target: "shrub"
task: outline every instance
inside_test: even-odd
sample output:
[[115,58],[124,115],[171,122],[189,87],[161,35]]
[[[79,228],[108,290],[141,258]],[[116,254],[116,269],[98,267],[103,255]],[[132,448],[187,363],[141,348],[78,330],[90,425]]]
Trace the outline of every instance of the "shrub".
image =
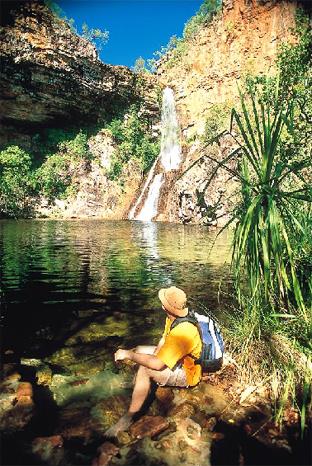
[[133,69],[134,73],[138,74],[147,72],[150,71],[146,68],[145,63],[145,59],[140,56],[135,61],[134,65],[132,69]]
[[207,142],[211,140],[217,136],[223,130],[225,130],[227,123],[229,119],[229,104],[214,104],[209,110],[206,119],[205,128],[205,132],[203,136],[203,142]]
[[60,197],[66,197],[69,192],[75,191],[74,180],[76,172],[81,168],[85,169],[91,158],[91,154],[89,150],[87,135],[81,131],[71,140],[63,141],[58,144],[58,152],[47,157],[43,163],[38,169],[35,174],[37,191],[51,201],[55,198]]
[[40,193],[50,201],[65,194],[66,188],[70,185],[71,181],[70,166],[71,162],[70,157],[67,157],[60,153],[56,153],[48,157],[37,171],[36,174],[37,188]]
[[94,44],[98,50],[99,51],[101,51],[104,45],[108,42],[109,38],[109,32],[106,30],[102,30],[98,28],[91,28],[84,22],[82,25],[82,36],[90,42]]
[[32,161],[30,155],[28,154],[17,146],[11,146],[0,152],[0,205],[1,213],[6,216],[14,216],[23,215],[27,210],[29,208],[30,196],[32,189],[31,169]]
[[89,160],[93,157],[89,149],[88,144],[88,138],[86,134],[80,131],[73,139],[59,143],[58,147],[60,151],[70,154],[72,158],[75,158]]
[[110,123],[109,128],[115,140],[118,144],[115,155],[112,160],[112,164],[108,174],[110,179],[116,179],[122,174],[122,168],[130,159],[134,159],[138,161],[143,172],[148,171],[159,152],[159,143],[152,138],[148,121],[140,114],[140,108],[136,105],[131,106],[128,114],[121,120],[115,119]]

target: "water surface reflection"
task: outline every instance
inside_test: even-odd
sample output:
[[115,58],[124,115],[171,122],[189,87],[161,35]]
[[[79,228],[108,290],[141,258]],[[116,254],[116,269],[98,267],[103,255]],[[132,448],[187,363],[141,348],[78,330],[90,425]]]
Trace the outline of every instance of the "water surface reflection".
[[42,220],[36,221],[0,221],[2,293],[3,350],[11,349],[21,355],[32,356],[37,355],[46,356],[71,343],[88,340],[85,330],[97,324],[103,329],[99,332],[98,345],[102,346],[104,337],[106,346],[129,343],[134,344],[138,341],[154,341],[163,323],[163,317],[160,313],[157,292],[159,288],[173,284],[181,287],[194,299],[204,303],[217,314],[224,308],[218,301],[219,284],[222,278],[222,291],[227,292],[232,284],[228,274],[229,252],[229,237],[222,233],[211,253],[211,247],[216,235],[201,227],[169,224],[120,221],[62,221]]

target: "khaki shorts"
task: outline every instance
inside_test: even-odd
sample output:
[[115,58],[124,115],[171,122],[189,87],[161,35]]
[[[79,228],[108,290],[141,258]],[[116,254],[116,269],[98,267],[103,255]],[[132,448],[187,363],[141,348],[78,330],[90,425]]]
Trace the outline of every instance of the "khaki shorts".
[[[185,371],[183,367],[178,367],[172,370],[168,367],[160,371],[150,370],[152,377],[159,386],[168,386],[183,387],[187,387],[188,385]],[[153,354],[157,346],[138,346],[135,351],[139,353],[149,354]]]

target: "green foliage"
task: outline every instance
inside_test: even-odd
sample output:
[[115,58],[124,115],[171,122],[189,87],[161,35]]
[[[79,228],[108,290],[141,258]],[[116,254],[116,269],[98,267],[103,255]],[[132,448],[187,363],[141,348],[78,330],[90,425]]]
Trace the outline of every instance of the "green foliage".
[[130,159],[134,159],[138,161],[143,172],[148,171],[159,152],[159,145],[151,135],[148,121],[143,118],[137,105],[130,106],[129,112],[123,120],[119,119],[113,120],[108,127],[118,145],[115,156],[114,156],[109,174],[110,179],[116,179],[122,174],[122,168]]
[[57,197],[66,197],[75,187],[74,179],[77,171],[91,160],[91,154],[88,147],[86,134],[80,131],[72,140],[63,141],[58,143],[58,151],[55,153],[46,157],[46,159],[38,169],[35,174],[36,186],[38,192],[44,196],[50,201]]
[[185,25],[183,33],[183,38],[188,39],[194,36],[203,25],[207,24],[211,21],[213,17],[220,9],[222,5],[222,0],[205,0],[200,7],[199,11],[194,16],[189,19]]
[[[296,44],[283,44],[279,53],[278,60],[278,65],[280,76],[280,80],[281,98],[287,98],[290,96],[295,97],[301,105],[301,110],[311,99],[311,70],[312,58],[311,54],[312,42],[312,34],[308,16],[299,8],[296,14],[296,27],[294,33],[296,33],[298,38]],[[310,108],[311,111],[311,103]]]
[[71,182],[70,165],[71,167],[71,158],[61,153],[57,153],[48,157],[38,170],[36,173],[37,187],[40,193],[50,201],[60,196],[64,195]]
[[[240,154],[238,170],[228,169],[237,179],[240,190],[240,200],[230,220],[235,222],[233,253],[233,266],[241,311],[235,318],[235,332],[233,338],[243,361],[250,365],[250,355],[256,354],[257,365],[266,364],[267,378],[272,378],[272,366],[278,377],[275,386],[275,420],[280,423],[289,404],[295,405],[300,415],[302,436],[307,424],[306,414],[311,407],[311,370],[312,348],[311,344],[312,330],[312,251],[311,126],[312,117],[311,98],[311,33],[307,19],[299,9],[297,29],[297,44],[282,45],[278,59],[278,76],[271,78],[261,77],[247,78],[246,93],[241,95],[241,111],[232,111],[232,120],[235,125],[234,137],[239,146],[234,155]],[[266,353],[260,353],[261,339],[265,346]],[[273,346],[267,344],[275,340],[278,346],[272,351]]]
[[28,154],[17,146],[11,146],[0,152],[0,208],[2,215],[9,216],[17,216],[25,214],[29,206],[29,200],[32,186],[31,171],[32,160],[29,154]]
[[135,61],[133,68],[134,73],[138,74],[147,72],[149,71],[146,67],[145,59],[140,56]]
[[153,53],[153,58],[147,60],[147,67],[150,72],[155,72],[159,61],[165,57],[167,67],[171,67],[178,62],[185,53],[187,49],[187,41],[194,37],[200,28],[209,23],[221,8],[222,4],[222,0],[204,0],[197,13],[186,22],[184,29],[182,38],[180,38],[175,35],[171,36],[167,45],[162,47]]
[[225,130],[227,122],[229,121],[229,105],[225,103],[226,104],[215,104],[210,108],[206,118],[205,128],[205,132],[203,138],[203,142],[208,142],[214,138],[224,130]]
[[59,143],[59,150],[65,153],[70,153],[71,157],[84,159],[89,160],[91,159],[91,154],[88,145],[88,138],[85,132],[80,131],[72,140],[66,141]]
[[[241,137],[237,140],[240,146],[242,155],[237,174],[241,189],[241,201],[236,209],[232,220],[237,219],[234,235],[233,254],[233,267],[240,297],[243,283],[247,279],[249,299],[261,313],[271,311],[281,304],[285,313],[289,312],[291,301],[295,302],[301,318],[307,323],[309,319],[302,294],[302,289],[296,269],[293,248],[290,239],[290,232],[297,234],[303,230],[297,218],[295,206],[299,201],[312,202],[312,193],[309,185],[302,180],[296,189],[290,188],[295,177],[300,179],[303,170],[308,166],[308,158],[300,162],[289,160],[285,155],[284,139],[293,135],[295,102],[289,101],[282,104],[274,101],[272,106],[256,99],[255,95],[250,93],[241,97],[242,115],[233,109],[232,117],[238,128]],[[248,111],[247,104],[248,98],[252,109]]]
[[[300,351],[304,351],[311,355],[312,317],[312,289],[311,266],[312,223],[311,156],[312,141],[310,128],[311,124],[311,74],[310,51],[311,37],[305,21],[301,21],[301,30],[296,45],[282,47],[278,60],[278,76],[271,78],[262,77],[247,77],[245,90],[241,95],[241,109],[233,109],[231,133],[237,145],[236,149],[221,162],[217,160],[218,166],[227,170],[235,179],[239,188],[238,200],[229,223],[235,224],[232,263],[241,312],[236,319],[235,330],[241,353],[247,355],[250,345],[260,341],[260,336],[268,338],[273,334],[285,334],[290,341],[294,340]],[[217,132],[219,126],[213,117],[208,120],[206,141]],[[237,168],[227,164],[236,157]],[[287,387],[287,377],[282,370],[284,379],[285,392]],[[206,186],[212,181],[210,177]]]
[[66,150],[66,147],[70,148],[71,147],[74,152],[80,152],[82,156],[86,156],[87,159],[90,155],[87,143],[88,137],[87,132],[80,130],[78,133],[75,129],[69,130],[64,130],[60,128],[50,128],[39,134],[35,135],[33,139],[34,144],[35,148],[40,148],[35,151],[39,153],[39,158],[38,162],[41,162],[42,158],[54,153],[62,147]]
[[94,44],[99,51],[101,51],[104,45],[108,42],[109,38],[109,32],[106,30],[102,30],[98,28],[89,28],[89,26],[84,22],[82,25],[82,37],[83,37]]

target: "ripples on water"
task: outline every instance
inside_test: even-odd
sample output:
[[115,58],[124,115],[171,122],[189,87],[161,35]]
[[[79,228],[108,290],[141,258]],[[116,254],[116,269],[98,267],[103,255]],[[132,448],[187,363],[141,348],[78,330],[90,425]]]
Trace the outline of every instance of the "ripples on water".
[[56,221],[47,220],[43,221],[0,221],[2,302],[2,322],[4,326],[4,349],[12,348],[22,354],[51,353],[84,325],[104,316],[114,316],[118,319],[126,319],[129,324],[128,339],[153,335],[163,324],[157,293],[159,288],[174,284],[184,289],[189,296],[203,303],[216,313],[222,311],[223,304],[218,302],[219,284],[222,279],[222,289],[226,294],[232,284],[228,275],[229,251],[229,239],[225,233],[218,239],[212,253],[211,249],[216,233],[209,233],[206,228],[171,224],[118,221]]

